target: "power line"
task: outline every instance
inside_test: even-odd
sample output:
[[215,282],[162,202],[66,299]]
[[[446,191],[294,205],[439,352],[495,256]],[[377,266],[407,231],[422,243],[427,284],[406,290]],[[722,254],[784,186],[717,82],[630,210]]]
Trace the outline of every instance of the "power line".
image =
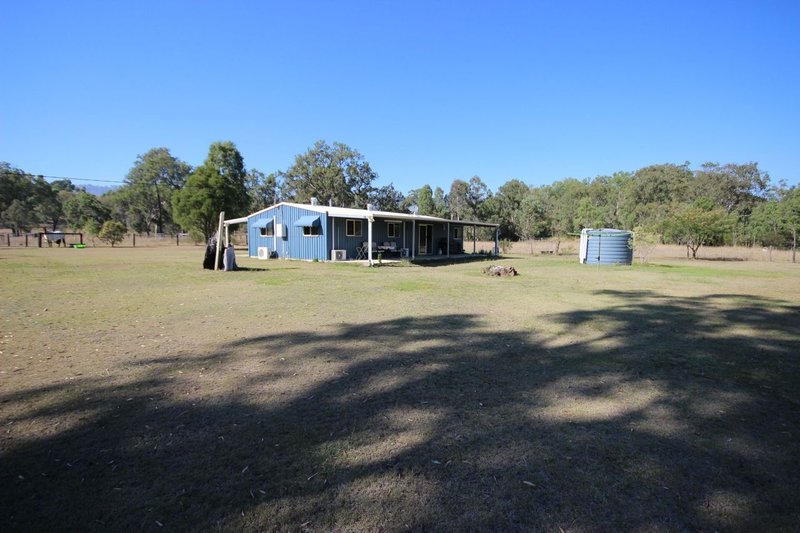
[[[104,183],[125,184],[125,181],[84,178],[69,177],[57,176],[52,176],[48,175],[38,174],[31,172],[23,171],[23,174],[38,177],[40,177],[51,180],[65,180],[81,182],[93,182]],[[10,174],[15,172],[9,171],[4,171],[3,174]]]

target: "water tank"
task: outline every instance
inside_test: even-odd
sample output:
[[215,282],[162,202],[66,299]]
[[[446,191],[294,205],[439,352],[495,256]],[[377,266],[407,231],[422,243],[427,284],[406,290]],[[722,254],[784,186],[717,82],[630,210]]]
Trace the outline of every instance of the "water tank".
[[597,229],[585,228],[581,232],[579,259],[581,263],[592,264],[616,264],[631,265],[633,257],[633,233],[629,231],[616,229]]

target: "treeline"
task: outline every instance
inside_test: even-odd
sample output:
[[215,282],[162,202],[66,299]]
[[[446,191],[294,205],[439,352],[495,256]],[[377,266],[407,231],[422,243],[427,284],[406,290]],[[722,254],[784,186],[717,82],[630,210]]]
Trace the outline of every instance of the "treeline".
[[213,235],[219,210],[231,217],[245,215],[283,200],[305,203],[313,197],[326,204],[363,208],[370,203],[380,210],[410,212],[414,205],[418,214],[460,220],[479,220],[499,223],[502,239],[515,240],[565,236],[586,227],[613,227],[637,231],[643,238],[686,245],[693,255],[701,245],[758,245],[796,248],[800,217],[800,190],[773,183],[757,163],[707,163],[692,171],[689,164],[661,164],[589,179],[565,179],[534,188],[514,178],[493,191],[478,177],[454,180],[447,189],[429,185],[403,193],[391,185],[374,187],[378,175],[358,151],[342,143],[317,142],[284,170],[269,173],[245,168],[243,157],[231,141],[211,144],[206,160],[197,168],[173,156],[167,148],[155,148],[138,157],[120,187],[97,198],[65,179],[51,182],[0,162],[0,223],[20,233],[43,224],[53,229],[62,224],[95,234],[106,220],[116,220],[135,233],[172,233],[186,229],[205,239]]

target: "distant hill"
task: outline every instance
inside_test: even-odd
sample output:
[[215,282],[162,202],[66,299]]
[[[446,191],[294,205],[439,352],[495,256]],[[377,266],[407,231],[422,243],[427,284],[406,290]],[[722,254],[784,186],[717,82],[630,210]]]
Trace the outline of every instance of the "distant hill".
[[86,185],[80,185],[80,187],[84,188],[87,192],[95,195],[100,196],[107,192],[110,192],[118,187],[110,186]]

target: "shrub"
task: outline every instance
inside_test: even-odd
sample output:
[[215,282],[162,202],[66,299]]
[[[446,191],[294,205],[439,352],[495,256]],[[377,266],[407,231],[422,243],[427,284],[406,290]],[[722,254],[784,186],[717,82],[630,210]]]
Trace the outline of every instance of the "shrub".
[[112,247],[123,240],[127,230],[126,226],[119,222],[114,220],[109,220],[104,223],[98,235],[100,239],[111,244]]

